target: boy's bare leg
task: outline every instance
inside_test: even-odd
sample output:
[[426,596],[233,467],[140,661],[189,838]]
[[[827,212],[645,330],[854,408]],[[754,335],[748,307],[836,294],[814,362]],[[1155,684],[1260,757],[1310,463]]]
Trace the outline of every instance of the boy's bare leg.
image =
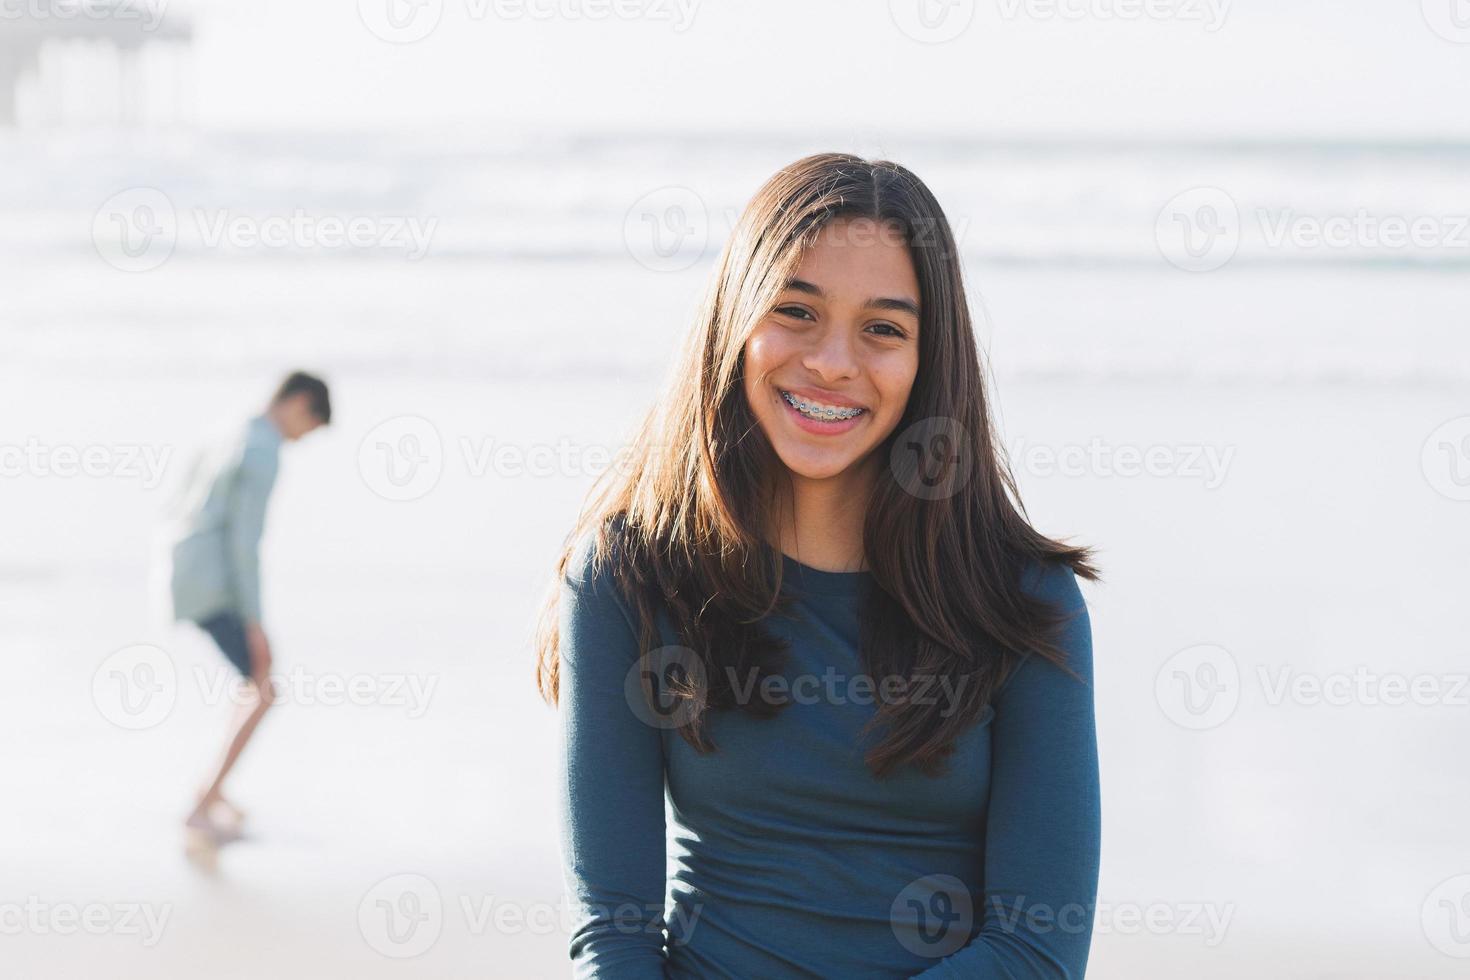
[[[214,804],[223,803],[222,786],[260,722],[274,701],[274,690],[270,678],[271,654],[265,635],[258,625],[250,624],[247,630],[252,662],[252,677],[247,680],[246,699],[238,708],[230,728],[230,735],[218,767],[186,821],[191,826],[212,825],[208,811]],[[232,810],[239,811],[230,804],[225,804]]]
[[212,805],[222,801],[222,789],[224,782],[274,699],[269,692],[269,684],[263,687],[251,681],[247,698],[238,708],[231,725],[230,733],[224,752],[213,777],[201,795],[191,817],[205,816]]

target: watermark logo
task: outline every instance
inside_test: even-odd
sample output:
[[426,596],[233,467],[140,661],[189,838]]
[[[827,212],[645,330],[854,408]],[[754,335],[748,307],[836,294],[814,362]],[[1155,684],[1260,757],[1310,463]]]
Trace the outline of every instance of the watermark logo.
[[91,445],[49,445],[31,436],[24,444],[0,444],[0,478],[73,478],[78,477],[139,480],[144,489],[152,490],[162,482],[173,447],[141,444]]
[[1470,874],[1459,874],[1442,881],[1428,894],[1421,908],[1421,925],[1425,936],[1433,947],[1446,956],[1462,959],[1470,959]]
[[125,272],[145,272],[161,266],[172,254],[177,243],[178,225],[175,209],[168,196],[156,188],[140,187],[127,189],[112,196],[100,206],[94,215],[92,226],[92,239],[99,256],[111,266]]
[[1239,209],[1231,195],[1217,187],[1197,187],[1178,194],[1165,204],[1156,218],[1155,231],[1156,242],[1164,258],[1180,269],[1192,272],[1208,272],[1222,267],[1234,256],[1239,246],[1241,230]]
[[315,213],[297,207],[289,213],[258,215],[237,213],[229,209],[195,208],[191,213],[198,242],[210,250],[229,248],[241,251],[259,249],[312,251],[317,250],[368,249],[400,253],[406,261],[417,262],[427,255],[438,224],[438,218],[413,215],[386,215]]
[[1432,31],[1446,40],[1461,44],[1470,44],[1470,0],[1421,0],[1421,9],[1424,19]]
[[424,39],[436,29],[443,15],[443,0],[358,0],[358,15],[364,25],[373,35],[386,42],[394,44],[409,44]]
[[967,30],[973,20],[975,12],[975,0],[889,0],[889,14],[895,25],[908,37],[925,44],[938,44],[953,40]]
[[369,432],[360,444],[358,457],[359,473],[369,489],[384,499],[398,502],[414,500],[426,496],[438,483],[444,467],[443,447],[439,432],[431,422],[419,416],[398,416],[384,421]]
[[442,897],[436,885],[428,878],[419,874],[405,873],[391,876],[378,882],[365,893],[358,905],[358,925],[360,933],[369,946],[381,955],[392,958],[413,958],[427,952],[438,940],[442,931],[444,918]]
[[890,465],[895,481],[912,496],[927,500],[948,499],[961,490],[972,477],[975,463],[973,450],[968,431],[958,420],[947,417],[930,417],[914,423],[903,430],[894,441],[890,450]]
[[974,906],[969,890],[959,878],[945,874],[934,874],[917,879],[906,886],[893,901],[890,910],[890,923],[895,936],[903,947],[914,954],[928,958],[940,958],[951,955],[967,943],[974,925]]
[[1230,719],[1246,693],[1267,708],[1386,708],[1411,707],[1425,709],[1470,707],[1470,672],[1433,673],[1382,672],[1364,664],[1325,673],[1301,670],[1290,664],[1256,664],[1250,685],[1231,652],[1215,644],[1201,644],[1181,650],[1166,661],[1156,677],[1156,700],[1167,717],[1182,727],[1197,730],[1217,727]]
[[1436,428],[1425,441],[1421,454],[1421,466],[1425,479],[1435,491],[1452,500],[1470,502],[1470,416],[1461,416],[1445,422]]
[[1201,730],[1218,727],[1232,716],[1240,700],[1241,684],[1239,667],[1233,655],[1223,647],[1212,644],[1201,644],[1178,651],[1165,662],[1156,676],[1155,689],[1156,700],[1166,716],[1176,724],[1186,729]]
[[1214,33],[1223,28],[1232,0],[997,0],[1001,16],[1004,20],[1015,20],[1023,16],[1031,20],[1076,22],[1085,20],[1131,22],[1147,21],[1199,24],[1206,33]]
[[71,21],[80,20],[99,21],[108,20],[123,23],[136,22],[141,32],[151,33],[157,30],[163,20],[168,0],[3,0],[0,4],[0,21],[11,21],[23,19],[34,21]]
[[1224,483],[1237,447],[1193,444],[1114,445],[1094,436],[1086,445],[1072,444],[1053,446],[1042,444],[1031,445],[1018,439],[1008,447],[1008,458],[1018,463],[1021,471],[1041,478],[1058,477],[1134,478],[1144,476],[1152,478],[1197,480],[1207,490],[1216,489]]
[[624,218],[623,237],[628,253],[642,266],[654,272],[675,272],[690,268],[703,257],[709,237],[709,221],[708,210],[702,197],[688,187],[670,186],[656,189],[643,195],[629,209]]
[[[316,673],[297,665],[289,670],[269,673],[267,680],[275,705],[292,704],[307,707],[385,707],[401,709],[410,720],[421,718],[427,713],[441,677],[437,674],[415,674],[398,672]],[[254,685],[232,668],[219,667],[212,670],[197,665],[194,669],[194,682],[205,704],[215,705],[227,700],[236,705],[253,704],[257,696]]]
[[172,711],[178,696],[177,672],[172,659],[164,650],[150,644],[137,644],[115,651],[102,661],[92,677],[92,699],[99,713],[111,723],[128,730],[141,730],[153,727],[164,721]]
[[78,934],[140,937],[140,945],[151,949],[160,941],[173,910],[173,903],[105,902],[49,902],[31,894],[23,901],[0,902],[0,935],[67,936]]
[[632,666],[625,677],[625,699],[636,717],[652,727],[667,730],[677,729],[688,723],[701,709],[708,689],[706,667],[696,651],[686,646],[668,645],[652,650],[649,655]]
[[1268,209],[1258,208],[1255,213],[1262,237],[1268,248],[1279,249],[1289,245],[1298,250],[1326,249],[1364,251],[1387,251],[1451,249],[1470,250],[1470,216],[1459,214],[1409,216],[1392,214],[1376,214],[1365,208],[1357,208],[1352,213],[1323,216],[1297,213],[1293,208]]
[[[1139,935],[1199,937],[1206,948],[1215,948],[1227,939],[1228,929],[1236,911],[1236,904],[1207,901],[1160,902],[1100,902],[1095,905],[1096,928],[1093,935]],[[1069,904],[1062,908],[1054,919],[1061,930],[1078,933],[1085,929],[1094,916]]]
[[1420,258],[1439,255],[1460,259],[1470,252],[1470,213],[1412,214],[1378,213],[1362,207],[1337,213],[1304,214],[1291,207],[1255,207],[1246,216],[1231,195],[1217,187],[1196,187],[1173,197],[1156,218],[1155,234],[1160,253],[1174,266],[1189,272],[1211,272],[1230,262],[1245,243],[1254,252],[1264,250],[1301,259],[1331,260],[1343,255],[1349,258],[1408,255]]

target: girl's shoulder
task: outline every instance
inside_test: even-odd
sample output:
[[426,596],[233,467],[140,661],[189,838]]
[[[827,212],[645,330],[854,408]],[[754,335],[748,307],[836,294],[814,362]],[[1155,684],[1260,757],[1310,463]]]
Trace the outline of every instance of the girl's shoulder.
[[1025,563],[1020,578],[1021,591],[1029,596],[1059,607],[1065,612],[1085,607],[1085,600],[1082,595],[1077,576],[1071,565],[1061,560],[1046,560],[1031,558]]
[[582,530],[571,544],[563,574],[566,583],[579,591],[591,594],[601,593],[615,596],[618,591],[612,587],[617,580],[616,570],[621,563],[628,560],[629,551],[626,541],[626,521],[620,514],[605,519],[602,523]]

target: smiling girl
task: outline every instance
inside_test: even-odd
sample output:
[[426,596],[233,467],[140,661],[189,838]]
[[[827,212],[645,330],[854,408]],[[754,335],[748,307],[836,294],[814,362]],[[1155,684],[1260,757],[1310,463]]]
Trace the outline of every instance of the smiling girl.
[[642,425],[629,466],[608,471],[568,542],[538,638],[538,687],[560,710],[564,739],[563,844],[575,915],[569,950],[580,978],[720,977],[1082,977],[1088,958],[1099,864],[1100,814],[1090,623],[1076,577],[1096,578],[1088,550],[1048,539],[1029,525],[996,442],[953,236],[938,203],[919,178],[895,163],[820,153],[781,169],[751,199],[722,253],[673,382]]

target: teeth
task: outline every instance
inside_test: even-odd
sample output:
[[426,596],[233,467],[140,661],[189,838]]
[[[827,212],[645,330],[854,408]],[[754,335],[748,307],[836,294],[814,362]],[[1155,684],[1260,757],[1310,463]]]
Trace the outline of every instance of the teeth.
[[798,398],[790,393],[782,390],[781,394],[784,400],[806,416],[821,421],[835,421],[851,419],[863,413],[866,409],[860,408],[849,408],[822,404],[808,401]]

